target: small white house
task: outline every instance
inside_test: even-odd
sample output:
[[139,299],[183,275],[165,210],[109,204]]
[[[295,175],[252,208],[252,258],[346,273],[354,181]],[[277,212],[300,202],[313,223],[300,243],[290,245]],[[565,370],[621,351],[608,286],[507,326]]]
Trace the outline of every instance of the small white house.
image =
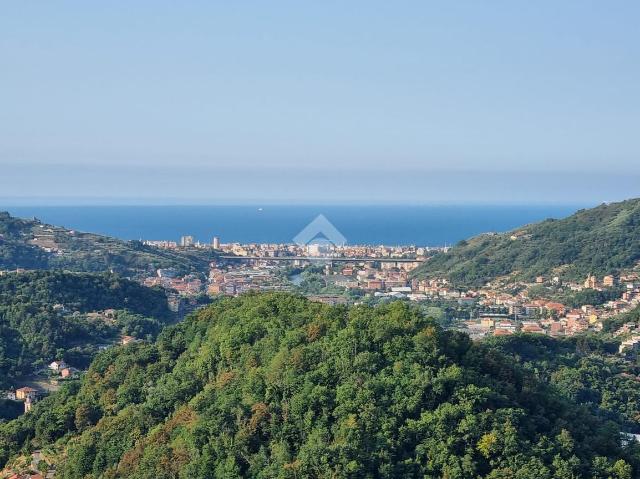
[[67,365],[63,360],[57,361],[58,360],[54,361],[48,366],[50,370],[57,372],[61,371],[63,369],[67,368]]

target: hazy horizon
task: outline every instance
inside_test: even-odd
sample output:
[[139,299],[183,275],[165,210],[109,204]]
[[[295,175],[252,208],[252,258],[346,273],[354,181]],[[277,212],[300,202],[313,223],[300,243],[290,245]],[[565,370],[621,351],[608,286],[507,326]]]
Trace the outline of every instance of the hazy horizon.
[[96,207],[197,207],[202,206],[219,207],[259,207],[263,206],[284,207],[418,207],[537,207],[551,206],[568,207],[578,209],[595,207],[601,204],[610,203],[618,201],[584,202],[533,201],[519,202],[440,201],[426,201],[422,202],[400,201],[396,202],[346,201],[309,201],[263,200],[250,198],[243,201],[238,200],[218,201],[203,199],[190,199],[165,197],[147,198],[77,197],[0,197],[0,211],[15,207],[40,207],[44,208],[67,207],[89,208]]
[[257,168],[243,171],[217,168],[152,168],[143,166],[110,168],[99,165],[69,166],[40,165],[36,170],[30,165],[20,165],[5,169],[0,179],[0,204],[281,204],[571,204],[595,205],[604,202],[619,201],[640,196],[640,174],[609,172],[605,173],[576,171],[457,171],[347,170],[337,171],[316,169],[292,170]]
[[0,196],[22,202],[25,198],[72,202],[93,201],[253,203],[596,203],[640,196],[640,93],[640,63],[638,57],[640,4],[628,0],[612,4],[574,0],[500,3],[488,4],[466,1],[445,4],[411,1],[399,5],[386,2],[235,4],[226,3],[114,2],[104,5],[38,1],[5,4],[0,22],[0,55],[3,65],[0,87],[5,94],[0,114]]

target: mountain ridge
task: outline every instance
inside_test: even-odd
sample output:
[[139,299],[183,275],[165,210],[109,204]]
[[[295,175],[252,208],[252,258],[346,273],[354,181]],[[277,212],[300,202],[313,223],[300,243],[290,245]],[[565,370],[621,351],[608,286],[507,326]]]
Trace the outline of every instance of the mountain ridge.
[[603,275],[618,274],[625,269],[633,267],[640,261],[640,199],[631,199],[622,202],[606,203],[590,209],[582,209],[567,218],[559,219],[550,219],[520,227],[505,233],[485,233],[460,242],[445,253],[437,254],[414,271],[412,276],[419,279],[432,278],[446,278],[455,285],[478,287],[499,277],[510,276],[517,280],[532,281],[537,276],[558,276],[562,278],[576,280],[591,274]]
[[139,241],[126,241],[107,236],[70,230],[62,227],[45,224],[36,219],[24,219],[13,217],[7,212],[0,212],[0,269],[63,269],[85,272],[98,272],[111,271],[127,276],[135,276],[154,272],[158,268],[174,268],[183,273],[206,272],[209,262],[217,256],[213,250],[173,251],[148,246]]

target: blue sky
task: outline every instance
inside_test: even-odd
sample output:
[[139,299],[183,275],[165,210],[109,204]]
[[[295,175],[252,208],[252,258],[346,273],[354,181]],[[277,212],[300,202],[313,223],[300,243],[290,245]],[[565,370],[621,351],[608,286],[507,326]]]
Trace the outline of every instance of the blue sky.
[[640,195],[640,28],[640,3],[633,1],[529,1],[383,2],[305,2],[8,2],[0,17],[1,103],[0,119],[0,196],[7,201],[67,200],[213,202],[277,201],[294,202],[596,202]]

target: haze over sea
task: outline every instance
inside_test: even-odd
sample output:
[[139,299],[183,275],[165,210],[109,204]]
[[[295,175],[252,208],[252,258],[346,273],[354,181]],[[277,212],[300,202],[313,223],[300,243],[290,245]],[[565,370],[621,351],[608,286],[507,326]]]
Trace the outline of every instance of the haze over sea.
[[530,223],[550,218],[566,217],[582,207],[577,205],[482,206],[442,205],[418,206],[282,206],[278,205],[224,206],[4,206],[0,210],[6,210],[15,216],[27,218],[36,217],[43,222],[82,231],[99,233],[124,239],[177,240],[183,235],[191,235],[201,242],[211,242],[213,236],[219,236],[222,242],[290,243],[297,233],[319,214],[325,215],[347,239],[349,244],[372,244],[434,246],[450,244],[477,234],[487,232],[503,232]]

